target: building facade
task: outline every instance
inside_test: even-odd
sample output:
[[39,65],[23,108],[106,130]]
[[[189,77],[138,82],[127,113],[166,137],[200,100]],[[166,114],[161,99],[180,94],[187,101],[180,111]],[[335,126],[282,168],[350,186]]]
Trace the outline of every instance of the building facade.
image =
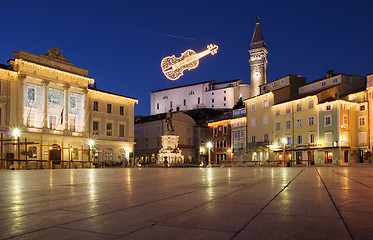
[[213,143],[213,146],[211,156],[211,164],[215,165],[230,164],[232,163],[232,153],[231,130],[231,119],[227,119],[225,120],[216,121],[208,124],[210,131],[210,139]]
[[194,109],[203,108],[230,109],[241,99],[244,99],[250,96],[250,85],[244,84],[241,79],[219,82],[211,81],[188,85],[172,88],[154,91],[153,90],[150,94],[151,115],[166,113],[171,107],[175,112],[186,111]]
[[[10,146],[3,147],[5,158],[36,160],[29,167],[68,167],[94,166],[74,163],[86,161],[91,162],[98,161],[110,163],[127,161],[128,164],[133,156],[134,136],[134,105],[138,100],[105,92],[107,99],[117,98],[110,103],[115,107],[121,106],[128,110],[125,114],[108,116],[105,121],[115,118],[121,119],[125,124],[124,130],[125,134],[119,136],[118,132],[112,132],[112,136],[101,134],[95,134],[92,124],[92,99],[99,99],[102,93],[97,90],[90,89],[89,85],[94,83],[94,79],[88,77],[88,70],[76,67],[65,58],[57,47],[49,50],[47,54],[36,55],[22,51],[14,52],[14,59],[8,60],[9,66],[0,67],[0,90],[1,96],[0,101],[1,131],[4,140],[11,141],[18,139],[25,139],[23,149],[16,149]],[[16,167],[25,167],[21,163]],[[112,125],[114,129],[118,126]]]
[[[145,164],[155,164],[158,157],[158,152],[162,147],[162,141],[161,137],[166,133],[167,125],[165,120],[166,116],[165,114],[161,114],[157,115],[151,115],[137,120],[135,124],[135,130],[136,142],[135,149],[136,163]],[[179,136],[178,148],[181,150],[181,153],[184,158],[184,163],[197,163],[199,159],[196,159],[194,137],[195,122],[189,115],[182,113],[174,113],[172,119],[172,123],[175,130],[175,135]]]

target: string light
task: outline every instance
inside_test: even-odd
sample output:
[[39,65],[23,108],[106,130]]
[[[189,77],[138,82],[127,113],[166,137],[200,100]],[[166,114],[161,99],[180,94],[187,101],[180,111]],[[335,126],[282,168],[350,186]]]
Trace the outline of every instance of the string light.
[[171,80],[176,80],[179,78],[183,75],[183,71],[188,70],[190,70],[196,68],[199,64],[199,59],[209,54],[213,55],[217,53],[218,47],[219,46],[211,44],[207,46],[208,49],[204,51],[197,54],[196,52],[190,49],[186,50],[179,58],[176,58],[175,55],[169,56],[162,59],[161,64],[162,71],[167,78]]

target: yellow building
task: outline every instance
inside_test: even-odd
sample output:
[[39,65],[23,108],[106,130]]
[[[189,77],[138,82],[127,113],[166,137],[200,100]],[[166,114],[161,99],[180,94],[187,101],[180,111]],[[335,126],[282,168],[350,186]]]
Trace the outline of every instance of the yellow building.
[[13,168],[31,167],[52,167],[56,168],[65,167],[91,167],[95,161],[104,161],[108,164],[122,163],[128,165],[132,163],[134,140],[134,105],[138,100],[102,91],[95,88],[89,88],[89,85],[94,83],[94,79],[88,77],[88,70],[76,67],[65,58],[57,47],[49,50],[47,54],[36,55],[22,51],[14,52],[14,59],[8,61],[9,66],[0,65],[0,129],[4,145],[1,149],[2,157],[10,160],[1,165],[8,168],[11,163]]

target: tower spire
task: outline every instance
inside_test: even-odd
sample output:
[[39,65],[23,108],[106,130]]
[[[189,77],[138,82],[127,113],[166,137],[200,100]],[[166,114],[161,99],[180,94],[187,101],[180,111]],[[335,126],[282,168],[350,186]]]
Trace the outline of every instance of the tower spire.
[[260,94],[260,86],[267,83],[267,74],[266,72],[268,63],[267,58],[267,53],[266,47],[261,30],[259,21],[259,17],[257,15],[256,19],[256,23],[251,43],[250,44],[250,48],[249,52],[250,54],[250,58],[249,62],[251,71],[250,79],[251,87],[251,98]]

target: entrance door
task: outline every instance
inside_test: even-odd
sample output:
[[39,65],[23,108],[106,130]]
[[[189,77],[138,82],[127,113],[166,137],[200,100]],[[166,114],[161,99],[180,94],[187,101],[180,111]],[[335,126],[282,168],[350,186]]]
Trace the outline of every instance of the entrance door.
[[53,148],[49,150],[49,160],[51,160],[53,164],[60,164],[61,162],[61,149],[59,145],[55,144],[53,144],[52,147]]
[[332,163],[333,156],[333,152],[331,151],[326,151],[324,152],[325,154],[325,163]]
[[298,164],[302,164],[302,152],[296,152],[296,163]]
[[344,159],[345,163],[348,163],[349,161],[349,150],[345,150],[344,153]]
[[362,163],[363,163],[363,150],[359,150],[359,162]]
[[309,164],[313,165],[314,163],[314,151],[309,151],[307,152],[308,158],[307,159]]

